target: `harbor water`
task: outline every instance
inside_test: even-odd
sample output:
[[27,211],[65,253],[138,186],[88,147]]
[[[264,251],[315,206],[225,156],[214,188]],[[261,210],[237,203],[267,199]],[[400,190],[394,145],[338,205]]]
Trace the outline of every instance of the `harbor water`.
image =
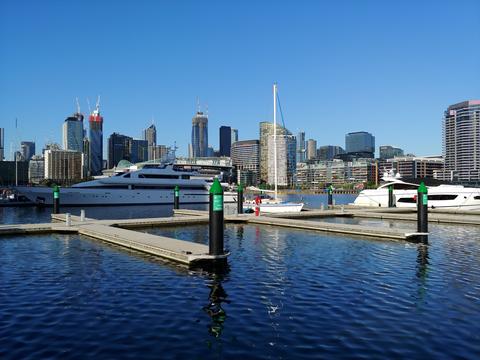
[[[430,246],[267,226],[226,224],[225,245],[231,253],[228,270],[218,275],[188,268],[77,235],[44,235],[0,237],[0,359],[36,358],[152,358],[198,359],[213,358],[317,359],[323,358],[479,358],[480,351],[480,229],[473,226],[430,225]],[[105,208],[86,208],[87,216],[100,218],[168,216],[172,207]],[[137,229],[139,233],[146,232],[202,243],[208,242],[208,226]],[[1,208],[0,222],[5,223],[50,221],[50,209],[20,208]],[[371,226],[415,228],[414,222],[345,219],[339,218],[328,221],[353,222]],[[302,199],[316,208],[327,198],[311,195]],[[344,204],[353,199],[343,196]]]

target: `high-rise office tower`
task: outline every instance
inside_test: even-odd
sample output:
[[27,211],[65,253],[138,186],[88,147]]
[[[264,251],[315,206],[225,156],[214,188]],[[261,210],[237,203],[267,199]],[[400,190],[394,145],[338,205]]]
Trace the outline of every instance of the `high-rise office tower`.
[[395,147],[388,145],[381,145],[383,146],[379,146],[379,158],[383,160],[390,159],[391,159],[398,156],[402,156],[404,155],[404,151],[400,148]]
[[22,141],[21,144],[21,152],[25,161],[30,161],[30,160],[35,153],[35,142],[29,141]]
[[192,131],[191,140],[192,148],[192,158],[201,157],[206,157],[208,150],[208,117],[198,110],[196,114],[192,119]]
[[126,160],[131,161],[130,154],[130,143],[133,139],[131,137],[119,134],[120,133],[114,133],[109,136],[108,141],[108,168],[112,168],[117,166],[118,162],[122,160]]
[[45,168],[44,157],[39,155],[34,155],[30,161],[29,163],[28,172],[28,178],[30,183],[39,184],[45,177]]
[[63,124],[63,148],[66,150],[71,150],[76,151],[83,152],[83,145],[84,131],[83,122],[84,118],[83,114],[77,112],[72,116],[68,117]]
[[0,161],[3,161],[4,159],[4,128],[0,128]]
[[231,144],[232,134],[231,127],[227,126],[221,126],[219,130],[219,155],[221,156],[225,156],[229,157],[231,152]]
[[155,149],[157,142],[157,137],[156,128],[154,124],[153,124],[143,131],[143,140],[146,140],[148,145],[147,144],[148,150],[148,160],[156,160],[155,155]]
[[132,163],[136,163],[143,162],[148,160],[148,140],[131,139],[128,144],[128,151],[130,156],[130,160]]
[[236,173],[236,178],[237,184],[241,184],[245,186],[257,185],[259,178],[259,161],[260,163],[259,155],[260,149],[259,140],[244,140],[242,141],[237,141],[232,144],[231,151],[232,165]]
[[345,149],[347,154],[353,155],[357,157],[370,158],[374,158],[375,148],[375,137],[371,134],[364,131],[358,132],[353,132],[346,134],[345,139],[346,148]]
[[231,132],[231,144],[232,144],[239,140],[238,137],[238,129],[233,129],[232,127]]
[[100,114],[99,98],[98,99],[95,110],[91,113],[89,119],[89,123],[90,159],[90,174],[92,176],[101,174],[103,166],[103,118]]
[[[259,126],[260,128],[260,182],[268,182],[268,169],[269,137],[273,134],[273,130],[274,126],[273,122],[260,122]],[[277,135],[291,135],[291,132],[277,123],[276,130],[277,128]]]
[[307,160],[315,160],[317,156],[317,141],[313,139],[309,139],[307,143],[307,150],[306,148],[307,157],[306,155]]
[[480,100],[465,101],[449,106],[444,114],[443,127],[443,153],[445,161],[445,179],[452,180],[456,180],[466,183],[478,183],[480,180]]
[[[277,160],[277,184],[280,186],[292,186],[294,183],[296,168],[296,138],[292,135],[277,135],[276,140],[277,152],[276,150]],[[274,159],[274,139],[271,135],[268,140],[268,179],[267,183],[273,185],[275,182]]]
[[297,155],[296,159],[297,163],[301,162],[305,162],[305,154],[306,150],[305,145],[305,132],[302,131],[297,134],[296,142],[297,140],[296,149]]
[[320,146],[317,151],[317,159],[320,160],[325,161],[329,161],[334,159],[336,155],[342,154],[346,153],[345,152],[343,148],[339,146],[330,145],[326,145],[324,146]]

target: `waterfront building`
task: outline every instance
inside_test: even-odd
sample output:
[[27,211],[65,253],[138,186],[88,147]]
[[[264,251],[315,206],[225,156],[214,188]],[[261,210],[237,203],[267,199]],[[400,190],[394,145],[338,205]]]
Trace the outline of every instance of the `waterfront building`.
[[404,156],[404,152],[403,149],[391,146],[392,145],[381,145],[383,146],[379,146],[379,158],[382,159],[390,159],[396,157],[400,157]]
[[343,148],[339,146],[330,145],[326,145],[324,146],[320,146],[317,151],[317,159],[322,161],[326,161],[333,160],[337,155],[344,154],[345,152]]
[[147,129],[143,130],[143,140],[146,140],[148,145],[147,144],[148,150],[148,160],[154,160],[156,159],[155,154],[155,149],[157,141],[157,134],[155,125],[152,123]]
[[345,146],[346,153],[352,156],[359,158],[374,158],[375,146],[375,137],[371,134],[367,132],[363,131],[353,132],[346,134],[345,139]]
[[[388,159],[387,162],[391,164],[390,168],[394,169],[397,172],[404,178],[434,178],[434,174],[443,170],[444,166],[444,159],[440,156],[427,156],[423,157],[407,156],[402,157],[396,157],[392,159]],[[380,167],[380,172],[382,169]]]
[[297,143],[296,146],[296,159],[297,163],[304,162],[305,162],[306,154],[306,153],[305,132],[301,131],[303,132],[298,132],[296,139]]
[[306,153],[307,153],[306,160],[311,161],[315,160],[316,159],[317,151],[317,141],[313,139],[309,139],[307,142],[307,146]]
[[260,144],[259,140],[244,140],[240,141],[237,141],[232,144],[231,151],[231,159],[234,172],[234,176],[236,183],[245,186],[257,185],[259,183],[260,167]]
[[128,143],[128,152],[130,160],[130,162],[136,164],[134,163],[144,162],[148,160],[148,140],[132,139],[130,139]]
[[84,136],[83,143],[83,155],[82,159],[83,163],[82,162],[83,174],[83,178],[87,178],[90,177],[90,142],[88,138]]
[[4,159],[4,153],[5,149],[4,140],[4,128],[0,128],[0,161],[3,161]]
[[443,172],[438,172],[439,178],[443,180],[457,181],[464,183],[480,183],[480,100],[465,101],[449,106],[444,114],[443,125],[443,154],[445,162],[445,167]]
[[20,185],[26,185],[28,182],[28,169],[29,163],[25,161],[0,161],[0,186],[12,186],[17,184]]
[[213,147],[213,145],[212,147],[211,145],[207,147],[207,150],[206,157],[215,157],[215,151]]
[[191,137],[192,151],[191,156],[195,158],[196,157],[206,157],[208,150],[208,116],[203,113],[204,112],[197,111],[196,115],[192,119],[192,133]]
[[21,151],[24,161],[29,161],[35,153],[36,152],[35,147],[35,142],[29,141],[22,141],[21,144]]
[[82,165],[83,164],[81,152],[68,150],[52,150],[50,149],[45,151],[44,157],[45,165],[45,178],[61,184],[71,184],[82,179],[83,172]]
[[63,124],[63,149],[76,151],[83,152],[83,145],[84,131],[83,122],[84,118],[83,114],[77,112],[72,116],[68,117]]
[[131,137],[119,134],[120,133],[112,133],[108,139],[108,168],[112,168],[116,166],[120,160],[126,160],[130,161],[130,143],[133,139]]
[[219,130],[219,156],[230,156],[231,152],[232,136],[232,131],[231,127],[227,126],[221,126]]
[[232,144],[237,141],[238,141],[239,137],[238,139],[238,129],[233,129],[232,127],[231,132],[231,144]]
[[15,151],[14,154],[14,161],[21,162],[26,161],[25,158],[24,154],[20,151]]
[[97,101],[96,107],[94,111],[90,114],[89,119],[89,141],[90,149],[89,153],[90,157],[90,175],[94,176],[97,175],[101,175],[103,167],[103,118],[100,113],[99,101]]
[[[277,135],[276,139],[277,171],[277,182],[278,186],[285,186],[289,187],[294,185],[296,166],[296,138],[292,135]],[[272,134],[268,140],[268,174],[267,183],[273,185],[275,182],[274,159],[274,138]]]
[[165,145],[156,145],[154,149],[154,160],[157,162],[164,162],[168,160],[169,151],[169,147],[168,147]]
[[[267,182],[268,178],[268,171],[269,137],[273,135],[273,129],[274,125],[273,122],[260,122],[259,126],[260,128],[260,134],[259,138],[260,144],[260,182]],[[277,135],[291,135],[290,131],[278,124],[276,127],[277,131]]]
[[40,155],[34,155],[30,161],[29,160],[28,173],[28,177],[29,183],[35,184],[39,184],[45,177],[45,164],[44,157]]

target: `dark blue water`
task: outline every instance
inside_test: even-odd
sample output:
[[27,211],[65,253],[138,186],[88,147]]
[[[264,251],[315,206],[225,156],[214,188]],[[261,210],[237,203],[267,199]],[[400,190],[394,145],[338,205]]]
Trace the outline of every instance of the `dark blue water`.
[[[231,251],[229,272],[217,275],[196,271],[79,236],[56,236],[0,237],[0,358],[16,359],[21,358],[169,358],[182,359],[229,358],[287,358],[478,358],[480,351],[480,228],[464,226],[431,225],[430,245],[426,247],[406,243],[348,237],[262,226],[226,225],[225,245]],[[206,242],[208,235],[206,226],[142,230],[190,241]],[[398,226],[376,220],[358,220],[371,226]],[[25,210],[12,209],[3,212],[3,221],[20,216],[5,213]],[[29,215],[35,220],[35,212],[31,209]],[[408,228],[409,222],[398,224]]]

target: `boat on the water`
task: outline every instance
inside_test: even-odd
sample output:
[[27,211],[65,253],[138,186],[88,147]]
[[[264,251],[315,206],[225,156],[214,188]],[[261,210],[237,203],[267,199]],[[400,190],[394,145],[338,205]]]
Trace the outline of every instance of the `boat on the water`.
[[260,213],[286,213],[299,212],[303,209],[304,203],[286,202],[278,198],[278,188],[277,155],[277,130],[276,132],[277,124],[276,116],[277,106],[277,84],[274,82],[273,89],[273,122],[274,126],[273,131],[274,157],[274,191],[258,190],[262,193],[271,192],[275,195],[272,199],[268,196],[260,196],[253,200],[244,204],[244,208],[251,211],[258,207]]
[[[187,170],[175,167],[171,164],[158,166],[148,166],[136,171],[121,172],[109,177],[101,178],[76,184],[70,187],[60,189],[60,200],[62,205],[72,206],[133,205],[174,204],[174,188],[178,186],[180,193],[180,204],[200,204],[209,202],[209,191],[212,181],[200,176],[196,170]],[[40,205],[53,205],[53,192],[52,188],[40,186],[36,187],[24,186],[17,186],[16,190],[33,202]],[[225,191],[224,196],[224,203],[235,202],[236,193]]]
[[[404,208],[415,208],[417,200],[417,192],[419,184],[402,180],[400,174],[394,175],[391,171],[390,173],[385,173],[382,179],[384,183],[376,189],[370,189],[362,190],[354,201],[353,205],[359,206],[378,207],[388,207],[389,187],[393,187],[393,203],[395,207]],[[465,187],[461,185],[440,184],[435,186],[427,186],[428,192],[428,208],[440,208],[456,210],[468,210],[466,211],[480,210],[480,188]]]

